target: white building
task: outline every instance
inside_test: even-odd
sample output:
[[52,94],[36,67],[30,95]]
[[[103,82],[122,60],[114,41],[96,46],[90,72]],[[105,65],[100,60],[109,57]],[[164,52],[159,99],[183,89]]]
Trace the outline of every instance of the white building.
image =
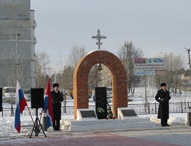
[[36,40],[34,35],[36,24],[34,17],[34,11],[30,9],[30,0],[0,0],[0,57],[0,87],[9,86],[16,86],[16,80],[19,80],[20,84],[21,84],[22,88],[28,88],[35,87],[35,48]]

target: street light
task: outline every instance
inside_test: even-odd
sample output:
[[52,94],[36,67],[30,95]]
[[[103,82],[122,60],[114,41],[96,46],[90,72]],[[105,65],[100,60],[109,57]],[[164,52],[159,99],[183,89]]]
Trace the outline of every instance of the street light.
[[[18,36],[20,36],[20,34],[15,34],[15,54],[16,60],[15,58],[16,62],[15,60],[17,67],[16,65],[16,77],[15,81],[18,80],[18,67],[17,66],[21,65],[20,64],[20,62],[18,60],[18,51],[17,53],[18,49]],[[11,116],[14,116],[13,103],[14,99],[15,98],[11,97],[11,94],[10,94],[11,102],[12,100],[11,105]]]

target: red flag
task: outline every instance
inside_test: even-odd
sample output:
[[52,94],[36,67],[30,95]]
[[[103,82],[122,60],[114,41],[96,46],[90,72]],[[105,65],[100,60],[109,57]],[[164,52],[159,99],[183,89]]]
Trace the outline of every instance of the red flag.
[[47,121],[48,119],[47,124],[48,124],[47,127],[51,126],[53,124],[54,120],[53,111],[52,104],[52,100],[50,86],[50,79],[49,77],[48,82],[45,93],[44,104],[44,110],[47,110],[47,117],[48,115]]

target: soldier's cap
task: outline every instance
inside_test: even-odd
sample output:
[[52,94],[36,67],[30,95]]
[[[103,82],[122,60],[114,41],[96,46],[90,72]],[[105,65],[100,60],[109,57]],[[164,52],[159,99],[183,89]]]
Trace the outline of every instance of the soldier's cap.
[[58,83],[54,83],[53,85],[53,89],[55,87],[59,87],[59,84]]
[[161,83],[161,87],[164,86],[166,86],[166,83]]

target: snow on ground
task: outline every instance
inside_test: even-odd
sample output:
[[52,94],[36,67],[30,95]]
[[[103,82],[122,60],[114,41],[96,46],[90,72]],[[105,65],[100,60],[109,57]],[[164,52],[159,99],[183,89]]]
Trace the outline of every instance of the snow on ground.
[[[22,126],[21,129],[21,133],[17,133],[17,132],[14,127],[14,117],[1,117],[0,120],[0,141],[2,137],[3,139],[7,138],[14,138],[18,137],[29,136],[31,133],[32,132],[28,130],[26,126],[29,125],[30,125],[31,128],[33,124],[30,116],[22,116],[21,118],[21,122]],[[185,113],[181,114],[181,113],[177,114],[170,114],[170,119],[169,117],[168,123],[174,125],[185,125],[187,122],[187,114]],[[153,122],[159,124],[160,124],[160,120],[158,119],[156,114],[152,114],[148,115],[138,115],[138,117],[143,118],[149,118],[151,122]],[[73,119],[73,115],[62,115],[62,119],[66,120],[69,119]],[[143,127],[145,126],[143,125],[142,125]]]
[[[175,114],[170,114],[169,116],[168,123],[174,125],[186,125],[187,123],[187,113],[179,113]],[[160,119],[157,119],[157,114],[150,114],[148,115],[138,115],[138,117],[143,118],[149,118],[151,122],[157,123],[160,124]]]
[[[15,137],[19,137],[23,135],[28,135],[29,133],[29,131],[25,128],[22,127],[21,129],[22,129],[21,133],[19,133],[15,130],[14,125],[14,117],[1,117],[0,120],[0,139],[3,138]],[[26,125],[26,123],[30,124],[31,123],[31,119],[28,117],[24,117],[27,119],[23,120],[25,119],[22,119],[22,124],[23,126],[25,122]]]
[[[21,129],[21,133],[17,133],[17,132],[14,127],[14,117],[9,117],[11,116],[6,117],[2,117],[0,113],[0,141],[2,137],[3,138],[17,137],[29,135],[31,132],[32,131],[28,131],[26,127],[28,125],[33,125],[33,123],[30,116],[21,116],[21,125],[23,126]],[[178,114],[170,114],[169,123],[170,124],[186,124],[187,120],[187,113],[180,113]],[[135,93],[134,97],[130,97],[134,100],[130,102],[128,103],[130,104],[140,104],[144,103],[145,97],[145,89],[143,88],[138,88]],[[186,92],[181,95],[177,95],[171,94],[172,99],[170,102],[190,101],[191,101],[191,93],[187,92]],[[148,88],[147,87],[148,92],[147,90],[148,101],[151,102],[156,102],[154,98],[157,91],[156,89]],[[156,114],[150,114],[148,115],[137,115],[141,118],[149,118],[151,122],[160,123],[160,120],[158,119]],[[67,100],[66,105],[69,106],[73,106],[73,100],[69,97],[67,97]],[[63,114],[62,117],[62,119],[66,120],[67,119],[73,119],[73,115],[69,115]],[[10,108],[11,105],[7,103],[3,103],[3,107],[6,108]],[[95,103],[92,98],[89,101],[89,105],[95,105]],[[30,106],[30,102],[28,102],[29,107]],[[33,117],[34,121],[36,117]]]

